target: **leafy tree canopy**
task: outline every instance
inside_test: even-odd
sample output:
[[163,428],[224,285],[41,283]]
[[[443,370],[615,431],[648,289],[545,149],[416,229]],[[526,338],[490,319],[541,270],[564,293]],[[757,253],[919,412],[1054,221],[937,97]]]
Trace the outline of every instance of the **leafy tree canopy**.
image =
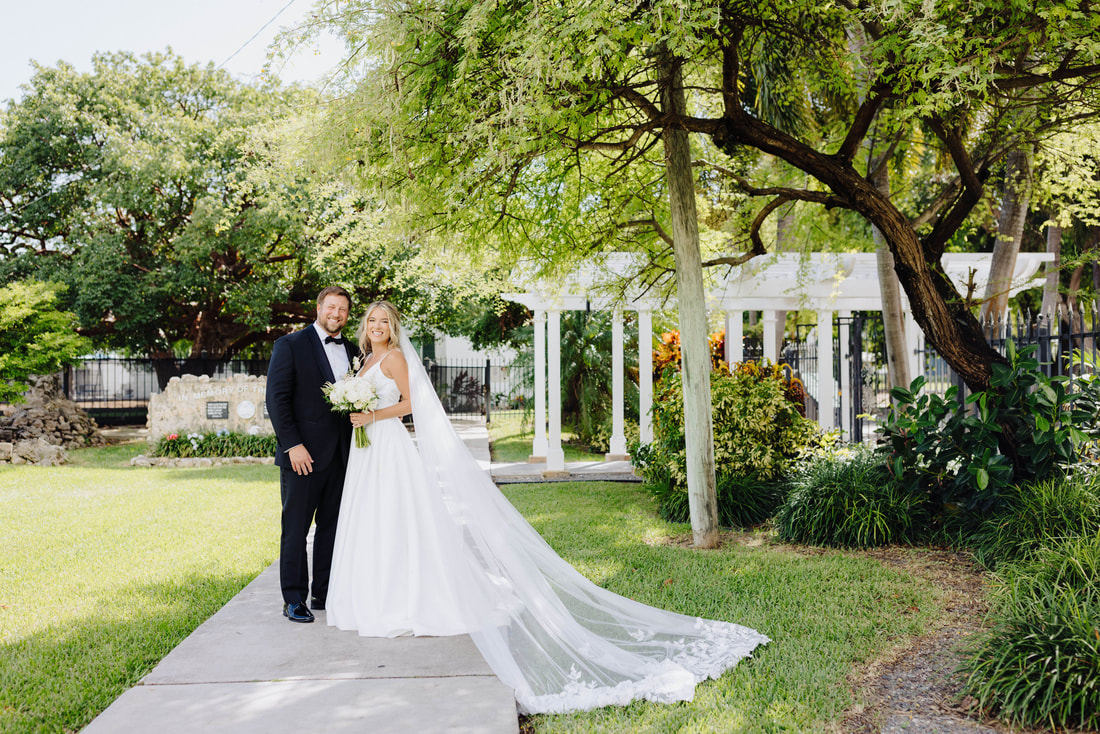
[[[349,92],[334,109],[325,141],[332,159],[352,158],[363,184],[407,209],[406,228],[445,234],[492,231],[492,240],[541,263],[570,263],[645,222],[652,238],[666,231],[660,138],[669,128],[697,133],[697,169],[719,172],[741,192],[761,201],[747,228],[747,253],[710,259],[712,264],[731,263],[766,250],[761,233],[771,214],[793,200],[850,212],[878,228],[894,256],[896,271],[927,338],[975,390],[986,387],[996,361],[970,308],[940,268],[940,256],[964,228],[1008,152],[1100,116],[1100,15],[1078,0],[1043,0],[1039,2],[886,0],[864,2],[673,0],[615,3],[468,0],[407,3],[319,0],[313,29],[336,29],[349,42]],[[870,180],[904,148],[913,160],[936,159],[941,175],[926,178],[925,195],[894,201]],[[758,154],[771,156],[804,173],[803,181],[779,183],[751,177],[744,164]],[[681,74],[689,97],[686,114],[668,109],[660,95]]]
[[171,51],[138,58],[128,53],[98,54],[89,74],[65,65],[37,68],[23,99],[0,113],[0,269],[6,277],[39,277],[69,284],[64,304],[78,315],[81,331],[105,348],[167,357],[180,350],[216,356],[244,353],[312,318],[314,295],[328,283],[343,283],[362,301],[383,297],[416,304],[417,310],[446,325],[450,302],[478,295],[462,268],[442,274],[437,262],[421,259],[415,246],[382,230],[385,212],[372,201],[307,167],[285,143],[300,136],[318,98],[305,89],[242,85],[211,66],[189,65]]
[[32,375],[52,374],[65,366],[74,363],[91,349],[89,341],[75,333],[76,320],[73,314],[57,310],[57,300],[64,286],[34,281],[16,281],[0,287],[0,402],[20,402],[28,386],[25,380]]

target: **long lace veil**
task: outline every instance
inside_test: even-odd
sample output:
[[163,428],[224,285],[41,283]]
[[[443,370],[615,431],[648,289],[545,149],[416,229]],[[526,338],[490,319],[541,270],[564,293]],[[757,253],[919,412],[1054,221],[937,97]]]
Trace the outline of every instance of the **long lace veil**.
[[691,700],[697,682],[720,675],[769,638],[751,629],[733,624],[690,617],[646,606],[598,587],[562,560],[506,499],[463,444],[446,415],[418,355],[407,336],[402,336],[401,347],[407,361],[417,446],[430,481],[438,485],[451,516],[458,525],[471,556],[502,593],[498,611],[470,635],[495,674],[514,690],[521,713],[565,712],[627,703],[638,698],[664,702]]

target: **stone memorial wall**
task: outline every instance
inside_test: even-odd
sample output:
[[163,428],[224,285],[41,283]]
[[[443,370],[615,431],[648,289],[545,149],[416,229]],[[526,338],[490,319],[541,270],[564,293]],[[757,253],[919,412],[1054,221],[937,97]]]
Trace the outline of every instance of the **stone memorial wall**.
[[167,434],[178,434],[214,432],[224,429],[234,433],[269,434],[273,432],[265,404],[266,376],[237,375],[217,379],[206,376],[185,375],[172,378],[164,391],[150,396],[148,414],[149,442],[154,443]]

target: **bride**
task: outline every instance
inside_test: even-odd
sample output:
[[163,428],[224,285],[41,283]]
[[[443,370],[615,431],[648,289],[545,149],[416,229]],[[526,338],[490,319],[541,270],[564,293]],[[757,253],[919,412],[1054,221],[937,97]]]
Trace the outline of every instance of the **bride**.
[[[343,491],[326,609],[328,624],[366,636],[469,634],[496,675],[514,690],[520,713],[557,713],[626,704],[637,699],[664,702],[692,700],[696,683],[720,675],[769,638],[744,626],[680,615],[640,604],[596,586],[559,557],[502,495],[453,430],[410,341],[402,333],[398,311],[386,301],[369,305],[357,333],[367,359],[360,374],[373,383],[379,396],[376,410],[351,415],[352,424],[366,426],[371,445],[364,449],[352,447]],[[411,412],[415,423],[415,446],[400,419]]]

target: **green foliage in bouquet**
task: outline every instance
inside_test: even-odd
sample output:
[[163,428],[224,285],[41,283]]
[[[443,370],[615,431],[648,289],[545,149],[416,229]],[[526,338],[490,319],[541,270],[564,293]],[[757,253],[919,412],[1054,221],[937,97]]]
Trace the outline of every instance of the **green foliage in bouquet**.
[[220,457],[258,457],[273,456],[276,449],[276,439],[274,435],[254,435],[221,430],[216,432],[181,434],[168,434],[159,439],[153,451],[153,456],[178,458],[203,457],[209,458]]

